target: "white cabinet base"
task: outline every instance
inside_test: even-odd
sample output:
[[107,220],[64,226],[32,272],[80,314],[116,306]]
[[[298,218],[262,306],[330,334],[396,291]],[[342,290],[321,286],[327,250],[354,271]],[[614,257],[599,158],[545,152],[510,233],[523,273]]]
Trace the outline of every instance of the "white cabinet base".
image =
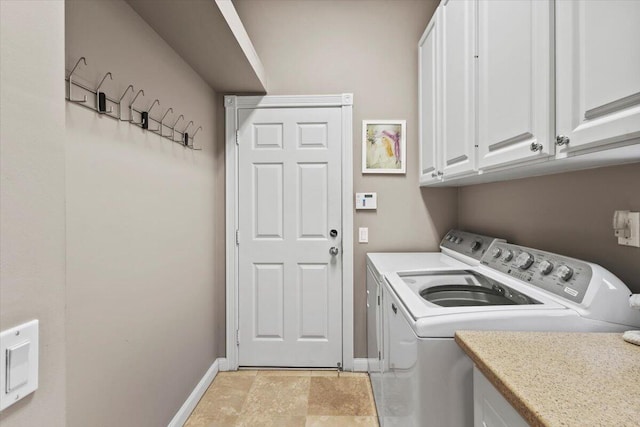
[[526,427],[529,425],[524,419],[474,365],[473,375],[474,409],[474,427]]

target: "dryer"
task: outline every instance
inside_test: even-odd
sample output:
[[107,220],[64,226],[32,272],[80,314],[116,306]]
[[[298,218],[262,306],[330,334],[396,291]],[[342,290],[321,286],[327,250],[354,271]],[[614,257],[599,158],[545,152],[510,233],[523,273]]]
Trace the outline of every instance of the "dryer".
[[[611,273],[597,265],[547,252],[493,240],[489,248],[485,249],[477,264],[461,262],[462,268],[422,268],[415,266],[394,270],[389,265],[383,275],[381,304],[377,315],[383,344],[377,364],[371,362],[370,370],[381,379],[374,392],[381,426],[473,426],[472,363],[454,341],[455,331],[463,329],[565,331],[621,331],[640,326],[640,313],[628,306],[629,289]],[[377,256],[369,256],[370,270],[375,270]],[[444,237],[443,246],[452,240]]]

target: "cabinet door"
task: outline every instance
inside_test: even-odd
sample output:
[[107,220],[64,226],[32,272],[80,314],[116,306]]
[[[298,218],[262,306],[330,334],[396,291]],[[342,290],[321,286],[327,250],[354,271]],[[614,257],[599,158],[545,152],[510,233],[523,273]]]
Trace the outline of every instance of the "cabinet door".
[[553,3],[547,0],[480,0],[478,4],[478,156],[479,169],[495,167],[551,155],[555,152],[553,80]]
[[474,366],[473,375],[474,415],[474,427],[526,427],[529,425],[477,368]]
[[439,91],[438,84],[440,60],[439,56],[440,52],[440,7],[434,14],[419,43],[419,110],[420,118],[419,122],[420,156],[420,184],[427,184],[439,181],[440,175],[438,156],[439,152],[438,145],[440,143],[438,118],[439,112]]
[[569,143],[561,146],[559,151],[563,153],[573,149],[581,149],[640,137],[640,1],[591,0],[587,1],[556,1],[556,36],[557,40],[556,75],[557,107],[557,134],[569,137]]
[[443,162],[442,169],[445,178],[452,176],[467,174],[475,170],[475,128],[474,63],[475,47],[474,43],[476,27],[475,22],[475,12],[476,2],[467,0],[442,0],[441,6],[442,44],[442,128],[442,156]]

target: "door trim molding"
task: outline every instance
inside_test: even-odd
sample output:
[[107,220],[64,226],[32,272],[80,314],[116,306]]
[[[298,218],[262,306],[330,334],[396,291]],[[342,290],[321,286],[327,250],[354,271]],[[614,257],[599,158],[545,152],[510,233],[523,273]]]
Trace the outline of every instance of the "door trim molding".
[[342,361],[344,370],[351,371],[354,367],[354,322],[353,291],[354,287],[353,260],[353,93],[345,93],[336,95],[307,95],[224,96],[225,116],[225,164],[226,262],[226,352],[227,370],[237,370],[239,362],[236,336],[239,326],[238,309],[238,247],[236,243],[236,230],[238,226],[238,161],[236,139],[238,110],[246,108],[327,107],[340,107],[342,116],[342,181],[342,257]]

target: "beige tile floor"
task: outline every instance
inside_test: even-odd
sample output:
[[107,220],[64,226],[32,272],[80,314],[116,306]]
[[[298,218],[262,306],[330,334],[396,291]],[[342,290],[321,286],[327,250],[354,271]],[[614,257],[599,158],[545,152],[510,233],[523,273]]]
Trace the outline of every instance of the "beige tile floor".
[[311,427],[377,427],[378,425],[370,382],[367,374],[330,371],[287,371],[251,370],[253,371],[220,372],[202,398],[186,423],[185,427],[251,426],[294,427],[302,426]]

